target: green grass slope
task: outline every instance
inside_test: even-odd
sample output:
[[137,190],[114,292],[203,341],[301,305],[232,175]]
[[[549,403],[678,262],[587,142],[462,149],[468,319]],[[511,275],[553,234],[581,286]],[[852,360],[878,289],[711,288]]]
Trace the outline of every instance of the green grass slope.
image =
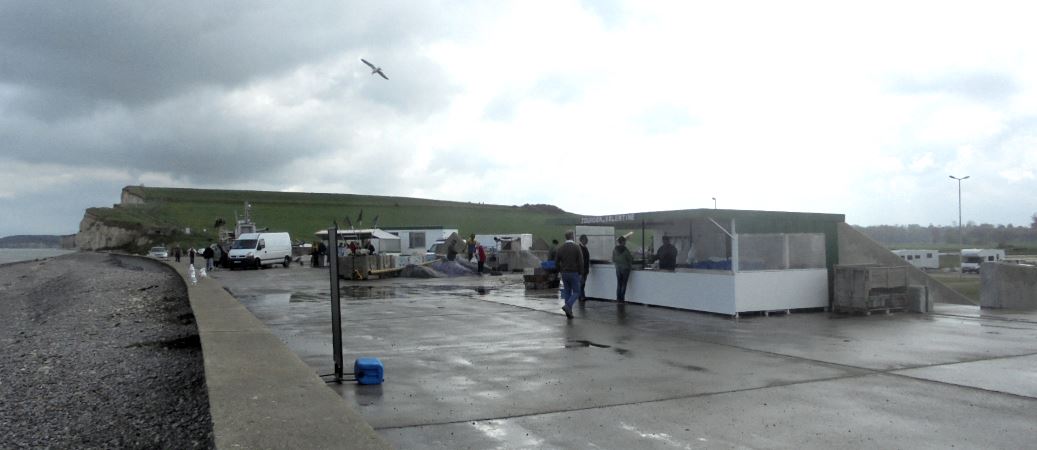
[[[218,235],[213,226],[218,218],[223,218],[232,230],[236,214],[243,215],[245,201],[252,203],[252,217],[259,227],[289,232],[294,240],[313,240],[315,231],[327,229],[335,219],[341,228],[345,228],[347,216],[357,225],[357,218],[362,210],[364,227],[371,227],[376,216],[380,228],[435,226],[458,229],[462,235],[527,232],[550,241],[552,237],[561,238],[564,230],[578,223],[580,216],[548,205],[505,206],[399,197],[341,194],[274,192],[168,188],[155,188],[134,186],[125,188],[128,192],[146,200],[144,205],[122,205],[116,208],[91,208],[89,212],[106,223],[132,229],[144,230],[155,243],[176,244],[204,243]],[[187,226],[193,231],[190,236],[181,233]]]

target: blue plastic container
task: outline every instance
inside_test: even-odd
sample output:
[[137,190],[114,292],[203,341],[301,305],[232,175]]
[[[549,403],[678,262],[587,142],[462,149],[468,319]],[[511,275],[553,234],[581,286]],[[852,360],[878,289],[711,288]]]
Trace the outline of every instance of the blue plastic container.
[[545,270],[552,271],[556,270],[556,262],[553,260],[547,260],[541,262],[541,267]]
[[381,384],[384,380],[384,366],[378,358],[366,357],[355,359],[354,372],[358,384],[367,385],[376,385]]

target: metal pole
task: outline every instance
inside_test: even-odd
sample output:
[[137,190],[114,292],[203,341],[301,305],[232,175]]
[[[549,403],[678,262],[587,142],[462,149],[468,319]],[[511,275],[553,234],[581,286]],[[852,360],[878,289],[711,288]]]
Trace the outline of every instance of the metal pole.
[[964,180],[969,178],[971,176],[957,177],[949,174],[949,178],[957,180],[958,184],[958,191],[959,221],[958,219],[959,227],[959,277],[961,277],[962,272],[963,256],[962,251],[964,247],[963,240],[962,206],[962,191],[961,182]]
[[961,181],[962,180],[958,179],[958,190],[959,222],[959,245],[960,249],[963,249],[963,234],[962,211],[962,204],[961,185]]
[[646,232],[645,227],[645,221],[646,220],[642,219],[642,270],[646,269],[646,263],[647,257],[645,245],[645,236]]
[[335,381],[341,383],[343,376],[343,362],[342,339],[341,321],[340,298],[340,286],[338,274],[337,226],[333,226],[328,232],[331,255],[329,267],[330,276],[332,317],[333,352]]

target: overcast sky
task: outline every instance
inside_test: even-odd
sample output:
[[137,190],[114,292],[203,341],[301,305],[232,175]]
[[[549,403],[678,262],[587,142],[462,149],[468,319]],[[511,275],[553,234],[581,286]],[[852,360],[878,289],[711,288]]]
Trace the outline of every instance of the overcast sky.
[[[719,208],[843,213],[851,224],[955,224],[958,212],[957,183],[949,175],[963,176],[965,222],[1028,225],[1037,208],[1037,40],[1036,11],[1025,2],[788,2],[504,1],[92,2],[0,1],[0,235],[76,233],[84,208],[115,204],[124,185],[273,190],[394,195],[503,204],[549,203],[579,214],[605,214],[691,208]],[[372,75],[360,57],[381,66],[391,80]]]

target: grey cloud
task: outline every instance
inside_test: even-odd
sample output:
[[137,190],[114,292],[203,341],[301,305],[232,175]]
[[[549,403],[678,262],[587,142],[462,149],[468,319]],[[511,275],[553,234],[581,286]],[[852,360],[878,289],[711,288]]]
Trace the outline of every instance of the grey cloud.
[[0,81],[53,92],[55,96],[75,99],[85,97],[131,105],[147,103],[204,85],[229,86],[288,71],[304,63],[319,60],[352,49],[410,47],[430,33],[450,29],[451,18],[437,15],[436,5],[326,2],[223,2],[217,8],[210,2],[40,2],[5,2],[0,10]]
[[17,211],[17,214],[6,214],[4,220],[0,222],[0,236],[23,234],[71,234],[77,232],[79,224],[87,207],[105,207],[119,202],[120,190],[126,183],[115,181],[100,181],[87,179],[76,182],[72,190],[66,186],[50,190],[38,191],[12,198],[0,198],[0,211]]
[[[0,149],[6,157],[33,163],[56,163],[90,167],[119,167],[135,173],[155,171],[200,184],[247,182],[256,170],[283,167],[291,160],[354,147],[340,130],[328,130],[325,122],[289,129],[272,128],[229,113],[222,101],[230,91],[253,81],[273,77],[306,65],[361,53],[386,67],[393,80],[371,79],[362,63],[349,56],[358,76],[345,76],[325,92],[305,93],[299,102],[318,101],[325,105],[325,116],[344,127],[373,123],[394,123],[401,117],[418,120],[445,107],[455,89],[435,62],[415,54],[427,35],[450,36],[465,17],[457,8],[446,12],[434,5],[324,2],[285,4],[274,2],[223,2],[218,9],[208,2],[144,3],[40,2],[0,3]],[[291,177],[287,174],[269,173],[268,177]]]
[[258,170],[282,167],[288,160],[326,150],[334,143],[333,138],[304,130],[270,131],[257,124],[225,114],[220,105],[209,100],[212,95],[199,94],[181,100],[146,109],[130,109],[114,106],[105,109],[92,116],[49,123],[22,116],[0,118],[0,133],[9,139],[2,145],[6,156],[32,163],[55,163],[91,167],[120,167],[136,172],[151,171],[170,174],[175,177],[201,183],[215,183],[247,180]]
[[934,78],[924,79],[905,77],[891,80],[888,84],[890,90],[894,92],[910,94],[941,93],[949,93],[982,102],[998,102],[1006,100],[1020,91],[1018,83],[1009,75],[991,72],[974,72],[972,73],[950,73]]

